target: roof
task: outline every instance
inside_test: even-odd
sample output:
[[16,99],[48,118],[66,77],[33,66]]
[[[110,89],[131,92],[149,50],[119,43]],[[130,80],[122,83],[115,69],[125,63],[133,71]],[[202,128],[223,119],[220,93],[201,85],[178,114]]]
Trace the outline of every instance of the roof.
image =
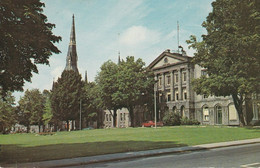
[[155,66],[160,63],[163,59],[167,58],[167,59],[169,58],[173,61],[169,61],[169,63],[162,65],[164,66],[160,66],[161,68],[166,66],[164,65],[170,66],[168,65],[172,65],[188,62],[193,58],[189,56],[183,56],[182,54],[176,53],[171,53],[169,49],[167,50],[166,50],[157,57],[148,67],[150,69],[156,69],[160,67],[156,66],[158,67]]

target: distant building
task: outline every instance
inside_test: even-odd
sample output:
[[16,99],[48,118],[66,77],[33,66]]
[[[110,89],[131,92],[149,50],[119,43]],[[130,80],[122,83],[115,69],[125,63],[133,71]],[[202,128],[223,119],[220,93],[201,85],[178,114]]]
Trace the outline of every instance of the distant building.
[[[232,99],[230,96],[222,97],[199,95],[194,92],[191,85],[191,79],[198,78],[203,75],[207,75],[206,70],[199,66],[195,65],[191,62],[192,57],[186,56],[185,52],[184,54],[174,53],[170,52],[170,50],[166,50],[153,61],[149,66],[150,69],[153,70],[157,84],[154,89],[157,94],[157,100],[161,102],[165,101],[167,105],[169,110],[179,114],[183,117],[187,117],[191,119],[196,119],[202,123],[200,124],[211,125],[239,125],[238,114],[236,110]],[[256,122],[260,120],[259,97],[255,97],[253,100],[253,121]]]
[[112,109],[111,112],[108,110],[104,110],[104,128],[114,128],[112,127],[125,128],[130,127],[131,123],[130,120],[129,111],[125,108],[123,108],[116,111],[117,112],[116,125],[114,125],[114,120],[113,118],[114,112]]

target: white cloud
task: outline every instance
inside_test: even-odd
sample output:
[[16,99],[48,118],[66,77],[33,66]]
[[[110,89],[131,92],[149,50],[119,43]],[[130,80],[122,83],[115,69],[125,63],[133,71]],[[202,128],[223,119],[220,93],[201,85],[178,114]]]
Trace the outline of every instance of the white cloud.
[[58,66],[54,68],[51,72],[51,74],[55,81],[59,78],[57,77],[60,77],[62,72],[64,68],[63,66]]
[[132,46],[139,46],[140,44],[151,45],[149,44],[154,44],[158,42],[159,42],[160,38],[160,32],[154,31],[156,30],[151,30],[145,27],[141,26],[133,26],[129,28],[124,32],[122,34],[119,41],[121,44],[126,45],[131,47]]

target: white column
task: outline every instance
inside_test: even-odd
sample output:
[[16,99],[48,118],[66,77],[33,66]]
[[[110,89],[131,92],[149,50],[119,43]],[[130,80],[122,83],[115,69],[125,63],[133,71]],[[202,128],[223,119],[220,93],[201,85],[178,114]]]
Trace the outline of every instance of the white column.
[[175,100],[174,99],[174,75],[172,70],[170,73],[170,89],[171,97],[171,101]]
[[181,76],[182,74],[181,73],[181,69],[178,69],[178,90],[179,100],[182,100],[182,84],[181,86],[182,83],[181,78],[182,80]]
[[186,75],[187,76],[186,83],[187,99],[187,100],[191,100],[190,97],[190,68],[187,68]]
[[162,74],[162,91],[166,90],[165,89],[165,76],[163,72]]

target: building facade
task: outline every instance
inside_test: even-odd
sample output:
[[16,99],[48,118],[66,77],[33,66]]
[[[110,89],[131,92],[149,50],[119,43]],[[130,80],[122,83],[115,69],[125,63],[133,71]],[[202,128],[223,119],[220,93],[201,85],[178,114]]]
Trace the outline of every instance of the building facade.
[[[192,57],[186,56],[186,54],[173,53],[169,50],[166,50],[155,59],[148,67],[154,72],[156,83],[154,89],[157,95],[157,100],[160,102],[165,101],[170,111],[178,113],[183,117],[185,117],[198,120],[201,124],[206,125],[239,125],[238,114],[236,110],[231,96],[226,97],[222,97],[199,95],[194,92],[192,88],[191,82],[193,78],[198,78],[203,75],[207,75],[206,70],[199,66],[195,65],[191,62]],[[253,121],[259,121],[260,112],[259,107],[259,100],[257,96],[253,101]]]
[[120,128],[125,128],[130,127],[131,123],[130,120],[129,111],[125,108],[121,108],[123,109],[119,109],[116,111],[117,115],[116,121],[114,126],[114,120],[113,118],[114,112],[112,109],[111,111],[107,110],[104,111],[104,128],[111,128],[115,127]]

